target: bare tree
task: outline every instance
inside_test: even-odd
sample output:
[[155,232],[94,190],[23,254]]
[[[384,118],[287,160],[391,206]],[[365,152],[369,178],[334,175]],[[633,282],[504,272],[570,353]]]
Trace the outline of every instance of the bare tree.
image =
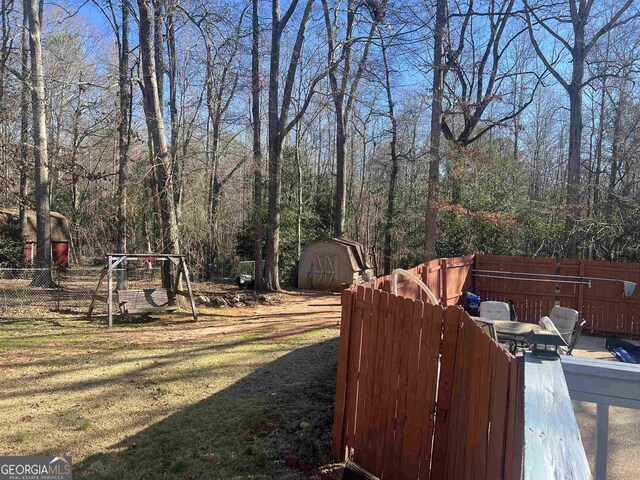
[[[154,164],[155,168],[161,218],[161,236],[163,253],[179,253],[179,235],[175,208],[174,204],[173,175],[170,162],[164,123],[156,63],[157,49],[154,55],[154,35],[152,31],[152,12],[150,0],[138,0],[140,59],[143,77],[143,98],[147,126],[153,145]],[[164,273],[164,280],[167,287],[171,284],[165,268]]]
[[436,258],[436,244],[440,175],[441,153],[441,131],[443,104],[444,62],[444,45],[447,21],[447,0],[437,0],[434,36],[433,73],[429,153],[429,186],[425,218],[425,262]]
[[[626,15],[634,0],[626,0],[614,8],[605,7],[594,17],[593,8],[596,0],[568,0],[554,4],[524,0],[526,18],[530,40],[539,58],[551,74],[569,95],[569,141],[566,188],[566,203],[570,209],[566,215],[565,228],[566,245],[565,256],[576,257],[578,252],[578,233],[575,226],[580,216],[580,174],[583,122],[583,88],[596,77],[585,78],[585,64],[590,53],[601,37],[613,30],[638,18],[640,14],[636,11]],[[537,38],[538,33],[543,33],[561,49],[562,53],[569,56],[571,65],[571,75],[568,81],[561,72],[557,67],[557,55],[552,57]],[[598,28],[592,24],[599,19],[606,18],[603,24]],[[569,32],[564,30],[564,25],[568,25]],[[593,32],[588,39],[588,32]]]
[[395,214],[396,190],[399,166],[398,139],[398,125],[395,113],[395,107],[393,97],[393,89],[391,81],[391,71],[387,55],[388,46],[385,42],[384,35],[380,31],[380,47],[382,56],[384,71],[384,79],[383,83],[387,101],[388,115],[391,126],[390,154],[391,160],[391,167],[389,177],[389,188],[385,221],[384,256],[384,269],[385,275],[390,275],[392,268],[394,222]]
[[1,32],[0,57],[0,104],[4,110],[5,106],[5,93],[6,75],[8,71],[7,67],[13,48],[13,40],[14,36],[12,32],[12,21],[11,17],[14,7],[14,0],[2,0],[0,4],[0,28]]
[[20,112],[21,123],[20,124],[20,170],[19,193],[19,221],[22,241],[24,242],[27,228],[27,222],[28,196],[27,198],[29,155],[29,82],[29,48],[28,22],[27,9],[23,8],[21,43],[21,89]]
[[221,169],[221,139],[225,118],[237,93],[240,74],[237,64],[237,57],[241,47],[242,29],[248,3],[235,22],[224,19],[231,30],[218,39],[213,37],[212,32],[222,32],[221,28],[212,28],[209,22],[211,16],[207,13],[197,18],[190,15],[191,21],[198,27],[204,42],[206,54],[206,63],[205,94],[208,117],[209,137],[209,198],[208,221],[210,226],[209,257],[209,277],[217,269],[219,248],[219,215],[222,190],[245,163],[247,158],[244,154],[236,160],[229,171],[223,175]]
[[268,223],[265,268],[265,287],[271,290],[280,290],[279,266],[280,220],[282,154],[283,140],[304,115],[322,75],[317,76],[310,84],[305,102],[294,118],[290,122],[288,117],[291,104],[293,89],[307,25],[310,18],[314,0],[307,0],[291,54],[281,98],[279,85],[280,80],[281,40],[285,28],[298,6],[298,0],[293,0],[283,16],[281,14],[279,0],[272,0],[272,18],[269,85],[268,139],[269,143],[269,168]]
[[262,171],[261,129],[260,98],[261,87],[260,82],[260,59],[259,42],[260,38],[259,19],[259,0],[252,0],[252,29],[251,66],[252,118],[252,134],[254,181],[254,226],[255,230],[254,251],[255,268],[254,275],[254,289],[261,290],[264,286],[263,243],[262,202],[263,201],[262,184],[263,180]]
[[[355,71],[352,75],[353,61],[353,47],[357,40],[354,36],[356,17],[360,3],[353,0],[348,0],[344,38],[337,46],[337,27],[332,19],[331,11],[327,0],[322,0],[328,44],[328,75],[335,109],[336,175],[336,191],[334,209],[334,217],[333,236],[342,238],[344,231],[346,204],[346,150],[348,131],[347,127],[357,94],[357,90],[366,66],[371,44],[378,24],[383,19],[386,2],[369,1],[365,3],[372,17],[372,21],[362,54],[357,62]],[[339,47],[342,51],[339,59],[335,57]]]
[[36,215],[37,239],[37,265],[41,270],[35,280],[39,286],[49,286],[54,284],[51,273],[52,254],[51,246],[50,211],[49,171],[47,135],[46,101],[41,38],[41,23],[42,15],[39,0],[25,0],[24,5],[29,26],[29,35],[31,66],[30,76],[32,100],[33,130],[35,161]]

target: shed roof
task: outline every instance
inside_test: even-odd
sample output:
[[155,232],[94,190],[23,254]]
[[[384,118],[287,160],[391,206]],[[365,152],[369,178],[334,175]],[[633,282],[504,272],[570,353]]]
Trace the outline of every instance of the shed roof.
[[[51,227],[51,242],[70,242],[70,233],[69,222],[67,218],[58,212],[50,211]],[[27,227],[24,238],[25,242],[32,243],[37,242],[36,217],[36,212],[32,210],[27,210]],[[0,222],[5,223],[15,223],[19,221],[19,209],[4,208],[6,209],[0,209]]]

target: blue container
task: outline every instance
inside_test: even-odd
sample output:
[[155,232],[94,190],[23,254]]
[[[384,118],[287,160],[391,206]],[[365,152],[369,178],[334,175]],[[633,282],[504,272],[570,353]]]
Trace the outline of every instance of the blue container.
[[467,309],[468,313],[472,316],[479,316],[480,305],[481,301],[481,297],[470,292],[466,292],[467,300]]

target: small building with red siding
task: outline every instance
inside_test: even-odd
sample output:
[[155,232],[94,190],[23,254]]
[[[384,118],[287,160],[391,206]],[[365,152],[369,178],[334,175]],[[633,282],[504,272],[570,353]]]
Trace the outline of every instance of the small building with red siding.
[[[69,262],[69,252],[71,240],[69,222],[67,218],[58,212],[50,211],[51,233],[51,239],[52,259],[55,264],[62,266],[68,266]],[[27,214],[27,227],[24,233],[25,249],[25,261],[28,263],[34,263],[36,259],[37,245],[36,212],[28,209]],[[0,223],[15,223],[19,222],[19,211],[16,209],[0,209]]]

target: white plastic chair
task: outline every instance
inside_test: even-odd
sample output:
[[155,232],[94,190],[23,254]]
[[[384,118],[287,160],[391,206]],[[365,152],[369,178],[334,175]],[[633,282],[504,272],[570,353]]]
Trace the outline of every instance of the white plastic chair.
[[480,303],[480,317],[491,320],[511,320],[511,315],[510,308],[509,304],[505,302],[491,301],[484,301]]

